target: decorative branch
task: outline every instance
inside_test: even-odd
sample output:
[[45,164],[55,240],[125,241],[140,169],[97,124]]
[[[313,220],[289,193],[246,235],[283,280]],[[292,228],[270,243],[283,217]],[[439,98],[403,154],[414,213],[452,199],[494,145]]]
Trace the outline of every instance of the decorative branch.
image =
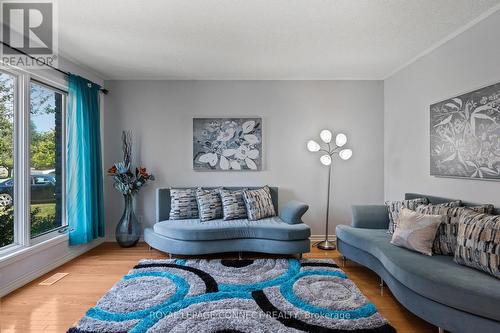
[[122,131],[122,142],[123,160],[126,168],[130,167],[131,158],[132,150],[132,136],[131,131],[124,131],[126,130]]

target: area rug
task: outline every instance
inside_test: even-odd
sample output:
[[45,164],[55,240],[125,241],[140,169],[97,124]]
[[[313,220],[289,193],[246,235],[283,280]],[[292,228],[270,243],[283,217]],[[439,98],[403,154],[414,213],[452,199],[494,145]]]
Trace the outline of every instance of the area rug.
[[68,329],[69,333],[112,332],[157,333],[170,332],[184,333],[189,332],[282,332],[391,333],[395,331],[339,267],[331,260],[264,259],[250,260],[204,260],[142,260],[91,308],[75,327]]

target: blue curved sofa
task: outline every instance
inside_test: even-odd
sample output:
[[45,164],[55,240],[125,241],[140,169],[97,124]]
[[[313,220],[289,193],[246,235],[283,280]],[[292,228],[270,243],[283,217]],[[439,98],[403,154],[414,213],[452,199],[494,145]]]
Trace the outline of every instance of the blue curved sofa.
[[[423,319],[441,328],[454,333],[496,333],[500,332],[500,280],[483,272],[454,263],[452,256],[427,256],[390,244],[391,235],[386,234],[389,222],[387,209],[384,205],[369,205],[365,206],[353,206],[353,215],[352,226],[340,225],[336,228],[337,243],[338,249],[344,257],[367,267],[374,271],[382,278],[398,301],[409,310]],[[413,199],[419,197],[427,197],[431,203],[437,204],[452,200],[449,199],[407,192],[405,199]]]
[[[161,188],[157,189],[156,213],[157,217],[154,226],[144,230],[144,240],[152,247],[170,254],[183,255],[196,255],[229,252],[257,252],[277,254],[302,254],[310,251],[310,227],[301,221],[303,214],[308,210],[308,205],[297,201],[292,201],[286,204],[280,212],[278,208],[278,191],[277,187],[270,187],[273,204],[279,215],[274,217],[253,221],[241,219],[226,221],[220,219],[202,222],[198,219],[169,220],[171,199],[169,188]],[[243,189],[240,187],[224,187],[230,190]]]

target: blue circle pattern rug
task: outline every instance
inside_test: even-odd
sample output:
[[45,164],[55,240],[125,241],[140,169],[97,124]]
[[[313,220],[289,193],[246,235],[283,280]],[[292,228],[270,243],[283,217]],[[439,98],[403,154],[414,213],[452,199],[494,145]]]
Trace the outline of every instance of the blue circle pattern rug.
[[387,333],[396,332],[338,266],[331,260],[264,259],[250,260],[199,259],[193,260],[170,259],[166,260],[142,260],[91,308],[75,327],[69,328],[68,333],[127,332],[135,333],[192,332],[218,332],[222,333],[257,332],[284,332]]

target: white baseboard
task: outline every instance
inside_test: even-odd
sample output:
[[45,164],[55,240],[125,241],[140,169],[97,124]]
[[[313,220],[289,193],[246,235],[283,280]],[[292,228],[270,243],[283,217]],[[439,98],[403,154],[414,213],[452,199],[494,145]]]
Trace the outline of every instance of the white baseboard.
[[[324,234],[322,235],[311,235],[309,238],[311,242],[316,242],[320,241],[325,240],[325,236]],[[328,235],[328,239],[332,241],[336,241],[336,235]]]
[[[116,240],[116,238],[114,234],[112,235],[106,235],[104,239],[106,243],[107,242],[111,242],[114,243],[118,242]],[[143,234],[142,234],[139,240],[139,242],[143,242],[144,240]]]
[[56,268],[73,259],[79,256],[93,248],[103,243],[104,241],[103,239],[99,239],[87,244],[81,246],[67,254],[54,261],[53,261],[42,267],[32,271],[17,278],[1,288],[0,289],[0,298],[21,287]]

